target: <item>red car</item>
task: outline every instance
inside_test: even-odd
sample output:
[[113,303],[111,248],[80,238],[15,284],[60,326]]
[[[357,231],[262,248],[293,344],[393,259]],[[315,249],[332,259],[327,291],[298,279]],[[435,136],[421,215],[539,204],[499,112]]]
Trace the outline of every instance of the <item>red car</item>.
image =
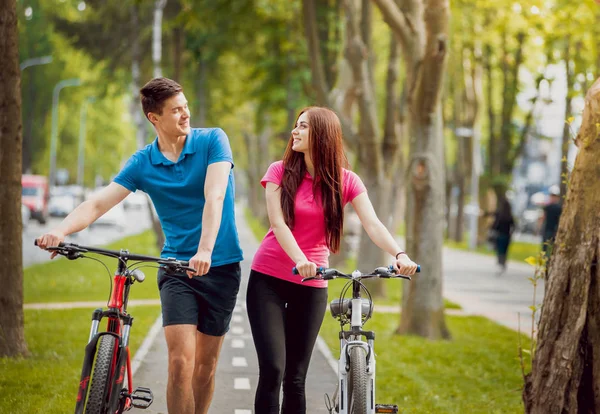
[[39,175],[22,175],[22,204],[28,207],[31,213],[31,217],[37,220],[42,224],[45,224],[48,216],[48,210],[49,190],[47,177]]

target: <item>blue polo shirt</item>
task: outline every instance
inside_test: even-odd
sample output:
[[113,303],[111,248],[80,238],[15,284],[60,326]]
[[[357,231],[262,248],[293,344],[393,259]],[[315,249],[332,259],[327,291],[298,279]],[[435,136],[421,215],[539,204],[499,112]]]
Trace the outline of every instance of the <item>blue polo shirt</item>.
[[157,137],[153,143],[134,153],[113,181],[134,192],[138,189],[148,193],[154,204],[166,238],[161,257],[174,257],[181,260],[189,260],[197,251],[202,230],[202,219],[205,202],[204,188],[208,165],[213,163],[226,161],[231,163],[232,167],[224,200],[221,223],[212,255],[212,267],[238,262],[243,259],[235,222],[234,205],[234,183],[232,154],[227,135],[221,128],[193,128],[186,139],[182,151],[176,164],[169,160],[160,152]]

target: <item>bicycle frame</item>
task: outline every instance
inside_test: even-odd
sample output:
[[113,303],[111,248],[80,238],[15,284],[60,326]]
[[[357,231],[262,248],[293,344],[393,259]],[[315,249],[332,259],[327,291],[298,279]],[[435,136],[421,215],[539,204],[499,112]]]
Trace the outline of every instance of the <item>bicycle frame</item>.
[[[352,279],[352,286],[353,294],[351,302],[351,327],[349,331],[340,330],[340,355],[338,365],[338,390],[336,400],[339,414],[350,414],[348,383],[348,376],[350,369],[350,356],[352,348],[357,347],[364,348],[366,355],[367,381],[366,405],[369,414],[375,413],[375,379],[376,365],[374,347],[374,342],[375,336],[373,331],[362,331],[362,312],[363,302],[360,292],[360,284],[358,279]],[[366,343],[362,338],[363,336],[367,338]]]
[[[133,282],[131,276],[127,274],[127,259],[119,259],[117,270],[114,275],[111,294],[107,310],[97,309],[92,313],[92,321],[88,343],[86,347],[75,411],[76,414],[83,414],[84,407],[93,364],[98,342],[102,335],[113,335],[117,341],[117,350],[112,366],[110,375],[111,379],[118,373],[117,379],[114,383],[112,390],[107,390],[110,394],[109,407],[115,407],[121,394],[125,373],[127,371],[127,388],[129,396],[133,391],[133,386],[130,355],[128,343],[133,317],[126,313],[128,299],[130,287]],[[108,317],[107,329],[103,332],[98,332],[100,322],[104,317]],[[127,396],[123,406],[126,411],[131,407],[131,399]]]

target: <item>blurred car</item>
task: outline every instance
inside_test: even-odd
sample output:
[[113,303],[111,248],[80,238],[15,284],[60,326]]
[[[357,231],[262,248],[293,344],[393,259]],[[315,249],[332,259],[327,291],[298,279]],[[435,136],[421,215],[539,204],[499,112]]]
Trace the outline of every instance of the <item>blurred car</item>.
[[23,228],[26,228],[28,225],[29,221],[31,217],[31,214],[29,209],[25,204],[21,203],[21,207],[22,223]]
[[48,181],[45,176],[24,174],[22,177],[21,184],[22,182],[22,203],[29,208],[31,217],[37,220],[42,224],[46,223],[48,216],[48,208],[49,192]]
[[124,207],[126,209],[140,210],[146,208],[148,202],[147,199],[146,193],[138,190],[134,193],[129,194],[123,201]]
[[48,206],[48,211],[51,216],[64,217],[71,213],[74,210],[78,203],[76,198],[73,194],[65,193],[63,194],[55,195],[51,196]]
[[90,225],[90,228],[92,228],[103,225],[111,226],[115,226],[120,231],[124,229],[126,225],[126,216],[124,207],[123,203],[119,203],[112,208]]

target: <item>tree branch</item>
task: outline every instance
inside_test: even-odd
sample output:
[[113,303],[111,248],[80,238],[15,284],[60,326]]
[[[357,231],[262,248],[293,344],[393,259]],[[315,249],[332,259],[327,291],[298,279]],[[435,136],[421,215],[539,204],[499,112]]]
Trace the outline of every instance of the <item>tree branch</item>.
[[308,49],[309,53],[313,87],[317,95],[317,101],[318,105],[330,107],[328,95],[329,89],[325,76],[322,59],[320,54],[316,12],[315,0],[302,0],[302,9],[304,20],[305,34],[307,41]]
[[412,38],[417,35],[417,30],[412,22],[408,17],[398,6],[393,0],[373,0],[380,10],[384,20],[398,37],[400,41],[403,45],[407,45],[412,42]]

